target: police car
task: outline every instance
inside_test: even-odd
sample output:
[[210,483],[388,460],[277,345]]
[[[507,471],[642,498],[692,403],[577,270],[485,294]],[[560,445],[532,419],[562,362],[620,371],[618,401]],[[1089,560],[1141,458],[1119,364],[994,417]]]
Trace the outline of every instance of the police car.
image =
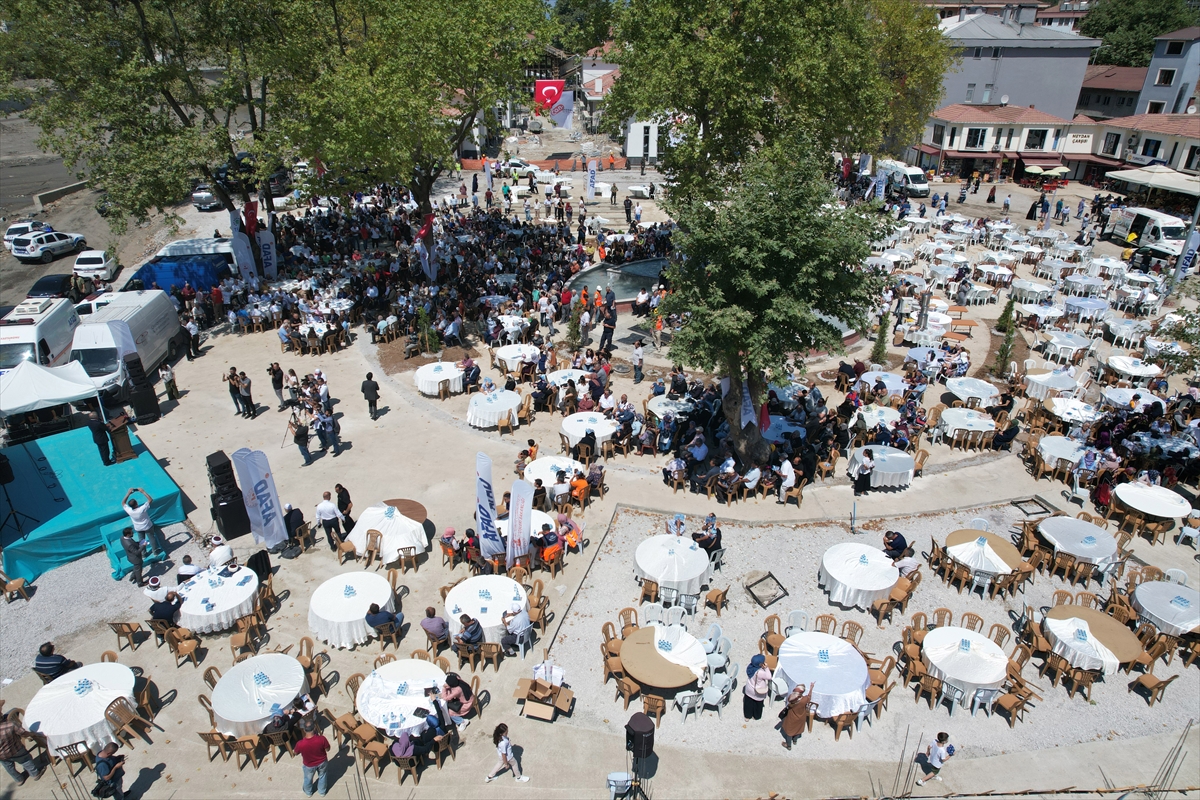
[[21,261],[39,261],[43,263],[51,263],[57,256],[87,250],[86,238],[81,234],[36,230],[15,238],[12,242],[12,255]]

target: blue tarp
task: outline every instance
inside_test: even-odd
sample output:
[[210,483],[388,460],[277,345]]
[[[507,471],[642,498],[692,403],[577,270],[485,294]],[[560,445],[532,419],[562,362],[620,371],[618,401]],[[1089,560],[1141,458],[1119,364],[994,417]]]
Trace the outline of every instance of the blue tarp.
[[141,280],[146,289],[152,288],[156,282],[159,288],[169,292],[172,285],[182,287],[185,282],[190,282],[192,286],[208,290],[230,271],[226,257],[222,254],[202,254],[188,256],[156,258],[146,263],[134,274],[133,279]]
[[[32,582],[41,574],[96,551],[108,544],[102,529],[128,519],[120,504],[129,488],[140,487],[154,498],[150,517],[160,526],[184,521],[182,491],[132,431],[129,436],[137,458],[105,467],[87,427],[35,440],[1,450],[9,459],[15,479],[7,488],[16,510],[33,518],[34,522],[23,519],[23,534],[18,534],[11,521],[0,531],[5,574]],[[114,560],[110,549],[115,574],[122,569],[123,555]],[[0,518],[9,512],[0,495]]]

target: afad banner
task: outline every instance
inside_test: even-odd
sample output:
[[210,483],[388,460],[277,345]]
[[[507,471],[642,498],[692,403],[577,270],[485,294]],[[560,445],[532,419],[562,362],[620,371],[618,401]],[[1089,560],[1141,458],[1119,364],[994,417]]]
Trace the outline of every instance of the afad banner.
[[476,512],[481,555],[486,559],[495,556],[505,554],[506,549],[496,526],[496,511],[492,478],[492,461],[485,453],[477,453],[476,467],[477,479],[477,503]]
[[512,483],[509,519],[506,564],[511,569],[518,559],[528,554],[531,531],[534,487],[529,482],[519,479]]
[[231,458],[240,485],[254,540],[269,547],[276,547],[288,538],[277,491],[267,456],[261,451],[242,448],[233,453]]
[[259,248],[265,277],[269,280],[276,280],[278,276],[278,268],[275,238],[269,227],[257,231],[255,238]]

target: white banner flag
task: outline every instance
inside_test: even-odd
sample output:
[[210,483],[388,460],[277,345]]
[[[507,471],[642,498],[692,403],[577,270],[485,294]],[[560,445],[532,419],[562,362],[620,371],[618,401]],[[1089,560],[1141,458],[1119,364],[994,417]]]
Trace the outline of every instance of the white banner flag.
[[757,414],[753,402],[748,382],[744,380],[742,390],[742,397],[740,414],[742,428],[754,423],[757,421]]
[[564,91],[561,96],[558,102],[555,103],[550,110],[550,117],[556,127],[560,129],[568,130],[572,129],[574,91]]
[[528,554],[531,529],[534,486],[526,481],[518,479],[513,484],[511,490],[506,564],[510,568],[515,564],[517,559]]
[[1200,249],[1200,228],[1192,231],[1185,244],[1177,263],[1176,273],[1174,277],[1175,282],[1178,283],[1184,276],[1189,274],[1197,258],[1197,254]]
[[594,159],[588,162],[587,200],[591,201],[595,199],[596,189],[596,182],[598,166],[598,161]]
[[484,168],[486,180],[486,186],[489,190],[493,188],[493,181],[492,160],[484,160]]
[[268,280],[274,280],[278,278],[278,267],[276,255],[276,240],[270,229],[264,229],[256,232],[256,240],[260,251],[264,274]]
[[231,245],[235,264],[242,279],[249,282],[257,275],[257,271],[253,255],[252,246],[248,236],[240,229],[241,221],[239,212],[235,210],[230,210],[229,215],[231,226]]
[[505,553],[505,548],[495,524],[496,515],[493,484],[492,483],[492,461],[486,454],[477,453],[476,467],[477,479],[477,505],[476,512],[481,554],[485,559]]
[[267,457],[262,451],[241,448],[230,456],[242,491],[244,504],[247,511],[254,540],[268,547],[276,547],[288,538],[276,487]]

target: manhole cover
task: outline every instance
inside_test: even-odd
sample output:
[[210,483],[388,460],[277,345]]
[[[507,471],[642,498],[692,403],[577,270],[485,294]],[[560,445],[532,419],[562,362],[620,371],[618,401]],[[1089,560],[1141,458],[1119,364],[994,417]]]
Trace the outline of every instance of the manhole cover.
[[631,372],[631,367],[625,364],[612,364],[612,370],[619,373],[624,374]]

